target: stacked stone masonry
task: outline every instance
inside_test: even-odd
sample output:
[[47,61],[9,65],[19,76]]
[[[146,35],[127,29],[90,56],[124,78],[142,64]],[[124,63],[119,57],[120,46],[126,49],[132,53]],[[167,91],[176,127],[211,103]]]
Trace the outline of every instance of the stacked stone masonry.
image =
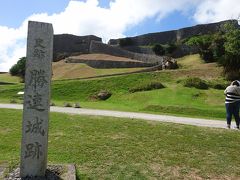
[[89,47],[92,40],[102,42],[102,39],[96,36],[91,35],[87,36],[77,36],[69,34],[62,34],[58,35],[54,35],[53,55],[53,59],[54,61],[58,61],[64,58],[72,55],[75,54],[75,55],[80,54],[85,54],[89,53]]
[[[229,22],[233,24],[236,27],[240,28],[240,27],[237,20],[226,20],[228,21],[223,21],[215,23],[206,24],[202,24],[191,27],[181,28],[183,29],[169,31],[153,33],[146,34],[134,37],[131,37],[132,44],[135,46],[143,46],[150,45],[156,43],[164,44],[171,43],[197,35],[202,35],[207,34],[214,33],[220,30],[220,29],[225,23]],[[110,45],[119,45],[120,40],[125,38],[120,38],[122,39],[112,39],[107,43]]]
[[162,57],[154,55],[144,54],[140,53],[136,53],[125,50],[119,47],[107,45],[100,42],[94,41],[92,41],[90,47],[90,53],[99,53],[108,54],[110,55],[124,57],[140,61],[147,63],[161,63],[162,61]]

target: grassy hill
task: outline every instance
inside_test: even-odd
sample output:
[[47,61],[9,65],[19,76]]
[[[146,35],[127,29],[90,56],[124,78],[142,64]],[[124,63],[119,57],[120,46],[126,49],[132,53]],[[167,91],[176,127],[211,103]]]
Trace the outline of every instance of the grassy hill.
[[0,83],[18,83],[20,80],[20,78],[15,76],[12,76],[8,73],[1,73],[0,76]]
[[[116,110],[128,111],[145,112],[161,114],[172,114],[184,116],[189,116],[210,118],[225,119],[224,99],[223,90],[211,88],[216,84],[226,85],[227,82],[221,78],[221,71],[223,70],[214,63],[208,64],[204,64],[201,60],[198,55],[192,55],[179,59],[180,69],[176,70],[169,70],[146,73],[133,74],[129,75],[124,75],[113,77],[100,78],[85,80],[55,80],[52,84],[52,102],[63,107],[64,102],[74,103],[79,102],[82,107],[89,108],[109,109]],[[15,85],[4,85],[0,86],[0,102],[9,102],[11,98],[21,102],[21,100],[17,100],[16,93],[23,90],[23,84],[17,84]],[[184,82],[192,77],[198,77],[206,81],[209,87],[210,88],[205,90],[187,87],[184,86]],[[152,83],[161,83],[166,87],[162,89],[156,89],[148,91],[143,91],[132,93],[132,89],[144,88]],[[108,100],[104,101],[97,100],[92,97],[102,90],[110,91],[112,95]]]
[[[105,75],[132,72],[140,70],[145,68],[121,68],[99,69],[93,68],[85,64],[81,63],[65,63],[63,59],[62,61],[57,62],[53,62],[53,80],[71,79],[82,78],[92,77]],[[94,60],[121,61],[131,61],[131,59],[120,57],[102,54],[88,54],[84,55],[81,55],[77,58],[89,60]]]

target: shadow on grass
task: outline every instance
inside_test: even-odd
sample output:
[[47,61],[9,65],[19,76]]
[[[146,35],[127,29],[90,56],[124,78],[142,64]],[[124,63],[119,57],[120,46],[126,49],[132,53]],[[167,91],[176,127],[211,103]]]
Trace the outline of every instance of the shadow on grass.
[[0,82],[0,85],[15,85],[16,83],[3,82]]

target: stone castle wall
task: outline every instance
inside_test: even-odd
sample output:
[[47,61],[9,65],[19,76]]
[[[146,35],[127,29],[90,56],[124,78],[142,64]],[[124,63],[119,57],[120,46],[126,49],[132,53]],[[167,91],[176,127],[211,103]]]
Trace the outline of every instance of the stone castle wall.
[[82,63],[86,64],[91,67],[96,68],[105,68],[103,69],[110,68],[128,68],[145,67],[151,67],[155,65],[155,64],[141,62],[131,61],[118,61],[100,60],[93,60],[79,59],[75,59],[74,57],[70,57],[65,60],[66,63]]
[[[133,45],[124,47],[122,48],[118,47],[121,39],[112,39],[109,41],[109,45],[102,43],[102,39],[96,36],[91,35],[87,36],[77,36],[68,34],[54,35],[53,56],[53,61],[58,61],[67,57],[75,55],[93,53],[104,53],[116,56],[119,56],[142,61],[142,62],[153,63],[161,62],[162,58],[155,55],[151,48],[140,46],[145,46],[152,45],[156,43],[164,44],[169,43],[176,42],[180,40],[185,39],[197,35],[201,35],[206,34],[213,33],[219,30],[222,25],[227,22],[231,22],[237,27],[239,27],[237,19],[215,23],[198,25],[191,27],[184,28],[177,30],[155,33],[151,33],[129,38],[132,40]],[[181,57],[185,55],[198,52],[197,50],[187,46],[185,45],[180,45],[176,51],[172,55],[174,58]]]
[[[227,23],[228,22],[233,23],[234,26],[239,27],[238,22],[237,20],[229,20],[227,21],[223,21],[215,23],[207,24],[196,25],[196,26],[184,28],[177,30],[154,33],[152,33],[146,34],[134,37],[130,37],[131,41],[132,39],[133,46],[144,46],[151,45],[157,43],[163,44],[172,43],[187,38],[198,35],[202,35],[212,33],[219,31],[223,24]],[[122,39],[110,39],[108,43],[110,45],[119,45],[120,40],[125,38],[120,38]]]
[[147,63],[161,63],[162,59],[163,58],[159,56],[146,54],[138,53],[131,52],[118,47],[112,46],[95,41],[92,41],[90,45],[90,53],[97,53],[108,54],[110,55],[123,57],[138,60]]
[[[180,45],[179,44],[177,48],[171,55],[171,57],[176,58],[182,57],[186,55],[193,54],[194,54],[198,53],[198,49],[195,47],[188,46],[184,44]],[[147,47],[131,46],[127,46],[123,47],[123,49],[131,52],[138,53],[142,54],[155,55],[155,54],[152,49],[152,47]],[[119,47],[117,46],[116,46],[114,47]]]
[[77,36],[69,34],[62,34],[58,35],[54,35],[53,55],[53,60],[56,61],[60,60],[71,55],[76,54],[85,54],[89,53],[90,42],[93,40],[96,41],[102,42],[102,39],[96,36],[91,35],[87,36]]

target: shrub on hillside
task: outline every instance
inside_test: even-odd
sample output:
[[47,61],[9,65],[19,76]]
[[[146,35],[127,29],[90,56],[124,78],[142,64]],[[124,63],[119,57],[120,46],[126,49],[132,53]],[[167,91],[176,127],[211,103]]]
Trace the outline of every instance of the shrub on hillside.
[[152,49],[155,54],[161,56],[165,55],[166,51],[164,47],[160,44],[155,44]]
[[222,81],[224,82],[218,81],[208,81],[209,88],[210,87],[214,89],[222,90],[226,89],[226,88],[229,84],[229,82],[226,82]]
[[167,54],[171,54],[177,49],[177,45],[173,43],[169,43],[166,48],[165,50]]
[[195,77],[193,78],[188,78],[183,82],[185,87],[194,87],[198,89],[208,89],[208,84],[206,83],[207,82],[199,78]]
[[213,36],[211,35],[202,35],[200,36],[194,36],[188,39],[188,41],[186,43],[188,46],[197,47],[200,55],[203,60],[208,63],[210,62],[214,62],[215,61],[214,58],[213,50],[212,46],[213,42]]
[[159,82],[150,82],[152,83],[137,86],[129,89],[129,92],[133,93],[135,92],[144,91],[148,91],[156,89],[161,89],[165,87],[164,85]]
[[123,38],[125,39],[120,39],[119,45],[122,47],[127,46],[133,45],[133,42],[131,38]]
[[215,89],[222,90],[226,89],[227,85],[225,84],[214,84],[212,87]]

